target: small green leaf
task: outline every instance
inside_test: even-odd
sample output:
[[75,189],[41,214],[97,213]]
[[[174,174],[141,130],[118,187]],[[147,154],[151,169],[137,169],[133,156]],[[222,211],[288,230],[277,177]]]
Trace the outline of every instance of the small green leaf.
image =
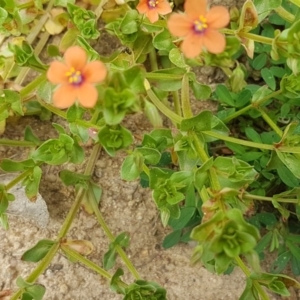
[[164,248],[165,249],[171,248],[172,247],[179,243],[181,235],[181,230],[176,230],[166,236],[163,241],[162,244],[162,245]]
[[235,106],[235,104],[230,92],[228,90],[226,86],[224,85],[217,85],[216,91],[215,92],[219,101],[233,107]]
[[196,116],[191,118],[185,119],[181,122],[181,130],[183,131],[187,131],[192,129],[196,129],[199,131],[207,131],[211,129],[212,125],[212,120],[213,116],[211,111],[203,111]]
[[56,244],[57,243],[51,240],[40,240],[35,246],[28,250],[22,255],[21,259],[25,261],[37,262],[44,258],[54,244]]
[[274,77],[272,73],[269,69],[265,68],[264,67],[261,71],[261,75],[264,80],[266,83],[270,88],[270,89],[274,91],[276,88],[276,82]]
[[91,176],[90,175],[86,175],[79,173],[74,172],[67,170],[63,170],[59,172],[59,176],[60,178],[66,186],[74,185],[78,185],[77,184],[86,186],[87,182],[91,179]]
[[123,162],[121,168],[121,179],[129,181],[137,179],[141,172],[142,172],[143,158],[139,155],[133,154],[128,156],[127,156]]
[[256,56],[252,62],[252,65],[255,70],[260,70],[266,65],[268,57],[266,53],[260,53],[257,57]]
[[178,67],[183,68],[187,67],[186,62],[185,64],[184,56],[181,51],[177,48],[173,48],[169,53],[169,58],[172,63]]

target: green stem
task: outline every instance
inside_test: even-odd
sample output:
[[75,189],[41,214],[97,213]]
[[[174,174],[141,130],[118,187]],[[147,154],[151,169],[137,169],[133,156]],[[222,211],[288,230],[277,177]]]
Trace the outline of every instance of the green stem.
[[0,145],[15,147],[35,147],[38,146],[34,143],[29,141],[27,141],[11,140],[7,139],[0,139]]
[[289,12],[284,8],[282,6],[278,6],[280,7],[274,9],[278,15],[288,22],[291,23],[293,23],[295,19],[295,16]]
[[143,164],[143,170],[149,178],[150,175],[150,170],[147,165]]
[[[255,288],[260,295],[262,300],[269,300],[269,298],[268,296],[262,287],[257,281],[253,280],[253,284],[255,287]],[[250,272],[244,263],[239,256],[236,256],[235,259],[237,263],[247,277],[250,277],[251,273]]]
[[[28,169],[22,173],[20,174],[7,184],[6,185],[5,187],[6,191],[10,191],[9,190],[20,182],[33,172],[33,168],[29,168],[31,169]],[[41,162],[36,165],[38,166],[42,165],[42,162]]]
[[[90,260],[86,258],[80,254],[76,251],[66,246],[62,245],[61,244],[61,249],[69,256],[72,258],[73,258],[88,267],[89,269],[93,270],[105,278],[109,280],[111,280],[112,276],[105,270],[94,263]],[[120,285],[121,283],[122,287],[126,288],[127,286],[128,285],[121,281],[120,280]]]
[[240,31],[239,33],[238,31],[238,36],[244,38],[248,39],[261,43],[271,45],[273,44],[273,38],[266,37],[259,35],[257,35],[252,33]]
[[[198,137],[195,132],[192,132],[191,135],[193,138],[195,150],[196,150],[199,156],[199,157],[203,163],[207,161],[209,158],[209,157],[205,151],[204,149],[204,145],[201,143],[199,138]],[[211,184],[212,189],[215,191],[219,191],[221,188],[216,172],[214,168],[210,168],[209,171],[209,176]],[[224,209],[223,204],[222,205],[222,209]]]
[[184,74],[183,79],[182,77],[182,81],[181,100],[181,104],[183,115],[186,118],[191,118],[193,115],[190,104],[189,89],[189,79],[187,74]]
[[151,89],[149,82],[145,79],[144,84],[147,94],[150,99],[161,112],[175,123],[180,124],[183,119],[181,116],[179,116],[176,114],[171,110],[164,105]]
[[[235,138],[220,134],[215,132],[209,131],[202,131],[202,133],[209,136],[214,137],[218,139],[242,145],[254,148],[259,148],[265,150],[274,150],[274,146],[272,145],[265,144],[248,141]],[[281,148],[280,149],[281,151]]]
[[[79,188],[78,192],[77,192],[75,200],[62,226],[58,235],[58,239],[65,237],[72,223],[72,222],[76,215],[80,207],[83,197],[85,194],[86,190],[83,188]],[[84,175],[91,175],[93,172],[94,167],[99,155],[101,148],[100,144],[96,144],[93,149],[86,166],[84,173]]]
[[[91,199],[90,203],[92,208],[99,223],[103,229],[105,233],[111,242],[114,242],[115,238],[114,236],[107,225],[103,217],[98,208],[98,205],[94,197],[89,197],[89,199]],[[136,279],[140,279],[140,277],[137,271],[129,259],[126,254],[120,246],[116,245],[115,248],[118,253],[124,262],[128,269],[133,275]]]
[[21,97],[24,97],[31,93],[34,90],[46,80],[46,74],[41,74],[28,84],[28,85],[21,89],[20,94]]
[[282,131],[274,122],[265,111],[263,108],[260,107],[256,109],[261,113],[261,114],[263,118],[273,130],[277,133],[279,137],[282,137],[283,132]]
[[277,202],[286,203],[292,203],[296,204],[300,201],[297,199],[280,198],[268,197],[262,196],[250,194],[251,193],[246,193],[242,195],[243,198],[248,199],[262,201],[266,201],[273,202],[271,201],[276,200]]
[[[43,273],[50,264],[52,260],[56,254],[59,248],[59,243],[55,243],[50,249],[44,258],[42,259],[38,265],[31,273],[26,279],[27,282],[31,283],[35,282],[39,275]],[[17,300],[22,295],[23,291],[23,289],[19,289],[16,293],[14,293],[10,300]]]
[[300,0],[290,0],[290,2],[296,5],[296,6],[300,7]]
[[[51,262],[59,248],[59,243],[55,243],[50,249],[46,256],[42,259],[38,265],[31,273],[26,279],[26,281],[32,283],[37,279],[40,274],[42,274]],[[79,210],[82,198],[84,194],[84,190],[81,188],[77,194],[77,196],[62,226],[58,235],[58,240],[59,240],[66,235],[78,210]],[[101,146],[97,144],[94,147],[91,155],[88,161],[84,174],[87,175],[91,175],[93,171],[95,163],[98,157],[101,147]],[[19,298],[23,292],[21,288],[12,296],[11,300],[15,300]],[[27,171],[17,177],[24,176]]]
[[227,117],[222,121],[225,123],[227,123],[233,119],[245,113],[252,108],[257,108],[263,103],[274,97],[275,97],[282,93],[281,89],[278,90],[267,95],[259,100],[254,102],[243,108],[239,110]]
[[149,56],[151,68],[152,72],[153,71],[159,70],[158,69],[157,57],[156,50],[153,46],[149,54]]
[[[45,102],[40,99],[38,99],[39,103],[45,108],[55,114],[66,120],[67,120],[67,113],[57,108],[52,105]],[[79,125],[85,128],[93,128],[97,130],[100,130],[101,128],[102,127],[98,126],[91,122],[82,120],[80,119],[76,119],[74,122],[78,125]],[[94,120],[94,118],[91,119]]]
[[174,106],[174,110],[177,115],[182,116],[181,107],[179,97],[178,91],[173,91],[172,93]]

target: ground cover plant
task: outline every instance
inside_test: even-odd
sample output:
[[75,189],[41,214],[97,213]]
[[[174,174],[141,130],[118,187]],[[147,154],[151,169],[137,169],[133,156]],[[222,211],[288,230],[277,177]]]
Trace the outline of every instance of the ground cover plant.
[[[285,296],[289,295],[288,287],[300,287],[297,281],[284,273],[289,266],[295,276],[300,274],[299,196],[300,162],[300,115],[298,109],[300,105],[300,63],[299,56],[300,4],[299,0],[245,1],[242,8],[217,6],[203,0],[169,1],[165,0],[117,1],[105,2],[94,0],[85,4],[71,0],[41,1],[20,1],[0,0],[0,29],[2,37],[9,37],[9,44],[0,51],[0,74],[3,85],[0,98],[0,132],[4,133],[11,117],[34,115],[45,121],[54,114],[65,120],[66,127],[53,123],[58,137],[42,141],[34,134],[34,129],[25,128],[23,141],[0,138],[0,145],[32,148],[28,158],[22,161],[1,157],[0,168],[7,173],[16,173],[14,180],[6,184],[0,184],[0,224],[7,229],[9,225],[6,211],[14,196],[9,190],[18,183],[23,183],[29,201],[35,201],[42,173],[42,165],[63,165],[59,177],[66,186],[74,186],[76,193],[74,202],[56,238],[52,240],[42,240],[23,254],[22,259],[37,264],[33,272],[25,278],[18,277],[16,290],[11,299],[42,299],[46,288],[38,283],[38,276],[42,274],[59,250],[72,261],[79,262],[107,279],[112,290],[128,299],[167,299],[167,291],[156,283],[141,277],[126,254],[130,238],[125,232],[113,235],[99,210],[101,190],[91,179],[96,161],[101,147],[112,157],[119,151],[125,151],[127,155],[120,171],[121,178],[128,181],[139,180],[142,186],[150,189],[164,226],[170,226],[173,231],[162,241],[165,249],[192,240],[198,242],[190,258],[196,269],[200,264],[216,274],[230,273],[234,267],[240,267],[247,277],[245,289],[239,299],[269,299],[266,290]],[[69,239],[66,235],[81,206],[97,220],[111,242],[101,265],[97,265],[87,257],[93,249],[93,241]],[[144,134],[140,141],[123,125],[124,117],[142,111],[152,124],[153,130]],[[200,66],[220,67],[227,79],[213,87],[199,82],[194,70]],[[104,31],[118,38],[122,46],[109,56],[100,55],[95,49]],[[218,105],[217,112],[205,110],[193,115],[191,98],[195,101],[214,100]],[[115,273],[110,272],[118,255],[135,278],[135,282],[125,282],[121,279],[124,272],[120,267]],[[268,273],[261,269],[260,262],[268,252],[276,252],[276,257]],[[83,174],[62,169],[65,163],[82,164],[86,159],[87,163]],[[60,35],[60,44],[47,44],[49,36]],[[35,79],[25,85],[26,75],[31,70],[35,71]],[[85,157],[86,144],[93,142],[93,149],[90,157]],[[44,48],[47,59],[38,57]]]

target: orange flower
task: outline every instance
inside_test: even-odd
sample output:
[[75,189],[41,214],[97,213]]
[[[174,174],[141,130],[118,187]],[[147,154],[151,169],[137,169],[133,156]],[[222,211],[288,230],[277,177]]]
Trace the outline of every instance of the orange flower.
[[185,14],[180,14],[176,13],[171,15],[168,21],[168,28],[172,35],[182,37],[183,41],[181,45],[181,50],[187,58],[192,58],[197,56],[201,53],[203,45],[209,52],[216,54],[223,52],[226,46],[226,41],[224,35],[217,30],[224,27],[230,22],[230,16],[228,10],[222,6],[216,6],[207,11],[207,4],[206,0],[186,0],[184,6],[185,10]]
[[172,10],[168,1],[164,0],[140,0],[140,1],[136,8],[140,14],[145,14],[148,19],[149,19],[151,23],[157,22],[159,18],[159,14],[161,15],[165,15],[171,12]]
[[98,61],[87,62],[87,55],[84,49],[77,46],[72,46],[64,54],[64,62],[56,61],[52,62],[47,72],[47,78],[51,83],[60,85],[53,94],[53,102],[56,107],[63,109],[67,108],[73,105],[77,100],[83,107],[90,108],[96,104],[98,96],[98,92],[94,85],[104,80],[108,71],[102,62]]

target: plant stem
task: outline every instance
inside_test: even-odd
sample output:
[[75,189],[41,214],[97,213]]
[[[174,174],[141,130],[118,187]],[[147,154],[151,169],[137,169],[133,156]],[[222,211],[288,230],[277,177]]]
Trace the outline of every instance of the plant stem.
[[245,113],[252,108],[258,108],[259,106],[260,105],[270,99],[277,96],[282,92],[280,88],[279,90],[278,90],[267,95],[259,100],[254,102],[243,108],[239,110],[227,117],[222,121],[225,123],[227,123],[233,119]]
[[[91,199],[90,203],[92,208],[99,223],[103,229],[105,233],[111,242],[112,242],[116,239],[108,227],[98,208],[98,205],[94,197],[89,197],[89,199]],[[124,262],[128,269],[133,275],[136,279],[140,279],[140,277],[137,271],[123,250],[119,245],[116,245],[115,248],[118,253]]]
[[[57,252],[59,248],[59,243],[55,243],[50,249],[46,255],[40,262],[37,266],[26,279],[27,282],[32,283],[39,277],[39,275],[43,273],[51,262]],[[24,290],[20,289],[15,293],[14,293],[10,300],[16,300],[22,295],[23,291]]]
[[[108,272],[91,261],[80,254],[74,250],[66,246],[62,245],[61,244],[61,249],[69,256],[77,260],[81,263],[88,267],[88,268],[93,270],[105,278],[109,280],[111,280],[112,276]],[[123,281],[122,284],[125,289],[127,286]]]
[[274,122],[265,111],[263,108],[260,107],[256,109],[261,113],[261,114],[263,118],[273,130],[277,133],[279,137],[282,137],[283,132],[282,131]]
[[28,95],[29,94],[41,84],[46,80],[46,74],[41,74],[37,77],[26,86],[25,87],[21,89],[20,94],[21,97],[24,97]]
[[[76,215],[78,210],[79,210],[83,197],[86,191],[85,189],[81,188],[79,188],[78,192],[77,192],[75,200],[62,226],[58,235],[58,239],[65,237],[72,223],[72,222]],[[98,158],[101,148],[100,144],[95,144],[86,166],[84,173],[84,175],[90,175],[94,172],[93,171],[95,163]]]
[[[22,173],[20,174],[7,184],[6,184],[5,188],[7,192],[8,191],[13,187],[24,179],[30,174],[33,172],[33,168],[29,168],[31,169],[28,169]],[[36,165],[39,166],[43,163],[41,162]]]
[[[253,284],[255,287],[257,291],[260,295],[262,300],[269,300],[269,298],[268,296],[262,287],[257,281],[253,280]],[[237,263],[247,277],[250,277],[251,273],[250,272],[244,263],[239,256],[236,256],[235,259]]]
[[149,56],[151,68],[152,72],[153,71],[159,70],[158,69],[157,57],[156,50],[153,46],[149,54]]
[[11,140],[7,139],[0,139],[0,145],[14,147],[33,147],[38,146],[34,143],[29,141],[27,141]]
[[291,23],[293,23],[295,19],[295,16],[289,12],[284,8],[281,6],[278,7],[274,9],[278,15],[288,22]]
[[[52,105],[45,102],[40,99],[38,99],[39,103],[45,108],[55,114],[66,120],[67,120],[67,113],[57,108]],[[91,122],[82,120],[80,119],[76,119],[74,122],[78,125],[79,125],[85,128],[93,128],[100,131],[101,127],[96,125]],[[94,119],[95,118],[92,118],[92,122]]]
[[[207,161],[209,158],[209,157],[205,151],[204,149],[204,145],[203,145],[198,137],[194,131],[191,135],[192,135],[194,143],[194,146],[199,156],[203,163]],[[215,168],[214,169],[213,167],[209,169],[209,177],[212,189],[217,192],[218,191],[222,188],[221,187],[218,179],[217,176]],[[218,202],[219,202],[219,205],[222,210],[222,211],[226,211],[224,203],[220,198]],[[202,200],[204,202],[206,198]]]
[[181,108],[180,103],[178,91],[173,91],[172,93],[174,106],[174,110],[177,115],[182,116]]
[[[272,145],[259,143],[243,140],[227,136],[228,135],[224,135],[211,131],[202,131],[202,133],[209,136],[214,137],[218,139],[242,145],[254,148],[259,148],[265,150],[274,150],[274,146]],[[281,151],[281,148],[280,149]]]
[[182,79],[181,99],[181,105],[184,118],[191,118],[193,115],[190,104],[189,89],[189,79],[187,74],[184,74],[183,78]]
[[297,199],[280,198],[268,197],[262,196],[250,194],[251,193],[246,193],[242,195],[243,198],[248,199],[262,201],[266,201],[273,202],[271,201],[276,200],[277,202],[286,203],[292,203],[296,204],[300,201]]
[[154,104],[161,112],[175,123],[180,124],[183,119],[181,116],[179,116],[172,111],[163,104],[160,100],[155,94],[152,90],[150,86],[150,84],[145,78],[144,84],[147,94],[150,99]]

